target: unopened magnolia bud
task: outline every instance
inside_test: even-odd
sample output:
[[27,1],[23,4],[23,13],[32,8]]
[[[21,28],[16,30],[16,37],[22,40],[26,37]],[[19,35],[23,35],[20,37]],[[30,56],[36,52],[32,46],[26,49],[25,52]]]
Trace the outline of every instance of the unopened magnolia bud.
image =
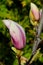
[[11,40],[13,44],[17,49],[21,49],[25,47],[26,43],[26,38],[24,30],[19,24],[11,20],[3,20],[4,24],[6,25],[9,30],[11,36]]
[[33,3],[31,3],[31,10],[36,20],[39,20],[39,10],[37,6]]

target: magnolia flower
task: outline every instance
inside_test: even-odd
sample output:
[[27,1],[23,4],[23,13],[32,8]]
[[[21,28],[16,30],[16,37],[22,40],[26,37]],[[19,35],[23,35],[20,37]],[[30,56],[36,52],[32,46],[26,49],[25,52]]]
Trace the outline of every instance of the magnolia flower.
[[26,38],[24,30],[19,24],[11,20],[3,20],[4,24],[6,25],[9,30],[11,36],[11,40],[13,44],[17,49],[21,49],[24,48],[25,44],[26,46]]
[[30,8],[31,6],[30,11],[30,15],[29,13],[30,19],[31,24],[32,22],[32,25],[37,25],[38,21],[40,20],[42,9],[40,11],[38,8],[34,3],[31,3]]

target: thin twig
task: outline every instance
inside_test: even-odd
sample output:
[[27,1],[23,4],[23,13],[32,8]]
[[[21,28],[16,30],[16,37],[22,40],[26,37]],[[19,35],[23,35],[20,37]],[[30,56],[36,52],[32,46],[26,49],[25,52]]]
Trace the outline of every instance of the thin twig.
[[20,55],[19,57],[18,55],[18,65],[21,65]]
[[30,62],[30,65],[36,58],[37,56],[38,58],[39,52],[41,48],[39,48],[33,57]]

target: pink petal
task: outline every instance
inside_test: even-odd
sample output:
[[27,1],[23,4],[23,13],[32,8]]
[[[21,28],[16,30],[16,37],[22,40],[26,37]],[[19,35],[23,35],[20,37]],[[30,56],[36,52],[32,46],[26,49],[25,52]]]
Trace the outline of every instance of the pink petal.
[[16,24],[20,31],[22,35],[23,43],[25,47],[26,44],[26,36],[24,30],[20,25],[16,23]]
[[[17,23],[13,21],[10,20],[11,21],[10,29],[12,27],[12,29],[14,31],[16,30],[17,31],[17,28],[19,28],[19,31],[20,31],[23,41],[23,44],[24,46],[26,45],[26,36],[25,35],[24,29]],[[17,27],[16,29],[15,27]],[[13,25],[13,26],[12,26]],[[15,26],[16,25],[16,26]],[[18,32],[17,32],[18,33]]]
[[10,30],[10,33],[13,44],[17,49],[20,49],[24,47],[23,42],[23,40],[21,34],[19,30],[18,31],[19,34],[15,34],[17,33]]
[[39,20],[39,10],[37,6],[33,3],[31,3],[31,10],[36,20]]

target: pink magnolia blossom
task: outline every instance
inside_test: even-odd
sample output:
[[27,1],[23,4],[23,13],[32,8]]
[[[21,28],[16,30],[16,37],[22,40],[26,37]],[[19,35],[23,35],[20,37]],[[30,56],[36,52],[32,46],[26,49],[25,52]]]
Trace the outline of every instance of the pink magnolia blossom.
[[4,24],[6,25],[9,30],[11,36],[11,40],[13,44],[17,49],[21,49],[25,47],[26,43],[26,38],[24,30],[19,24],[11,20],[3,20]]
[[30,8],[31,6],[31,11],[33,14],[35,18],[35,20],[39,20],[40,16],[40,12],[37,6],[33,3],[32,2]]

